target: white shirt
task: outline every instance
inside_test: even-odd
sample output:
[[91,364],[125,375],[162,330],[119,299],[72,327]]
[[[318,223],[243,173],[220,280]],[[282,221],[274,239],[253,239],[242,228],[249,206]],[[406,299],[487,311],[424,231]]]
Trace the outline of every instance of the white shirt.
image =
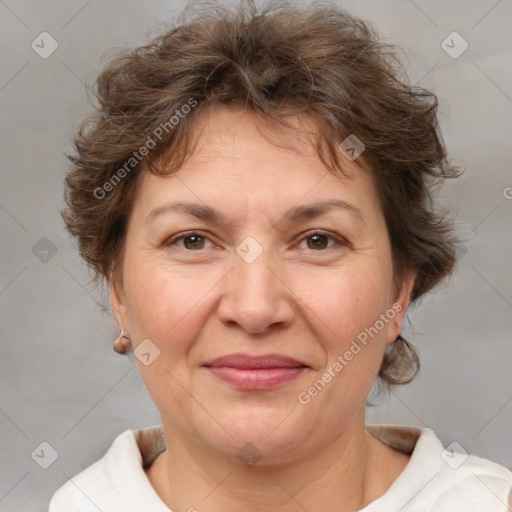
[[[369,432],[393,448],[411,454],[409,463],[385,494],[359,512],[506,512],[512,509],[512,473],[504,467],[473,455],[458,454],[456,450],[445,450],[432,430],[390,425],[366,425]],[[165,447],[163,432],[160,426],[136,430],[128,430],[118,436],[102,458],[66,483],[52,497],[49,512],[170,512],[169,508],[162,502],[153,488],[144,471]]]

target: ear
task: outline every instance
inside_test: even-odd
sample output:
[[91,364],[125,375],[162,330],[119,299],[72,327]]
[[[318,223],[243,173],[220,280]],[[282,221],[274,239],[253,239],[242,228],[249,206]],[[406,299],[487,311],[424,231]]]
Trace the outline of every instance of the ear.
[[395,311],[395,315],[390,321],[388,325],[386,344],[392,344],[396,339],[401,331],[406,312],[410,303],[410,298],[416,277],[416,273],[410,273],[404,280],[396,297],[391,307],[391,310]]
[[124,290],[122,280],[120,279],[112,279],[109,283],[111,308],[117,323],[120,330],[124,329],[125,333],[131,333],[131,328],[127,312]]

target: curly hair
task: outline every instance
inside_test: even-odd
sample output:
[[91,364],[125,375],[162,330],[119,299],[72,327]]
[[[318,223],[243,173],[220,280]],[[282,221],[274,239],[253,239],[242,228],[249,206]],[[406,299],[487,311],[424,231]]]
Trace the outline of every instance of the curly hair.
[[[65,206],[61,213],[69,233],[77,239],[80,254],[94,273],[93,281],[114,279],[119,274],[127,225],[137,189],[137,178],[143,167],[159,175],[174,173],[192,153],[195,121],[217,106],[248,109],[286,127],[288,115],[308,116],[318,128],[314,143],[320,159],[332,173],[342,173],[339,144],[353,134],[366,146],[356,162],[372,176],[389,233],[395,283],[397,287],[409,272],[417,274],[410,300],[415,301],[452,273],[455,263],[455,238],[452,225],[434,203],[433,190],[444,178],[456,176],[458,171],[449,163],[437,121],[437,98],[432,92],[409,84],[394,47],[381,41],[372,26],[331,4],[314,3],[299,7],[277,0],[257,9],[252,0],[240,0],[230,7],[214,2],[200,2],[188,7],[172,26],[143,46],[119,52],[109,60],[95,82],[96,109],[81,125],[74,139],[75,154],[68,156],[73,164],[65,179]],[[401,336],[387,350],[378,376],[386,387],[411,381],[419,369],[419,360],[414,347]]]

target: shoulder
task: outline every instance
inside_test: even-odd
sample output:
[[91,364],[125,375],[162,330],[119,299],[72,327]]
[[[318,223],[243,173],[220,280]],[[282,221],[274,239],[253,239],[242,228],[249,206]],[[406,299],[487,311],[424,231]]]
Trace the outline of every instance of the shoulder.
[[433,478],[430,494],[435,495],[435,510],[445,511],[486,512],[507,512],[512,504],[512,473],[506,468],[492,461],[462,452],[457,453],[448,447],[443,453],[444,464],[440,466],[439,472]]
[[77,475],[72,477],[60,488],[56,491],[51,500],[48,512],[67,512],[71,509],[75,512],[89,512],[101,510],[105,512],[113,512],[129,510],[138,510],[137,503],[154,503],[157,507],[153,510],[160,510],[161,503],[158,499],[145,475],[144,468],[145,463],[161,449],[163,435],[160,427],[152,427],[135,431],[128,430],[119,435],[102,458]]
[[512,473],[506,468],[489,460],[468,454],[458,443],[451,443],[444,447],[433,431],[427,428],[422,429],[389,425],[368,425],[368,431],[393,448],[411,455],[408,465],[395,481],[386,494],[368,507],[365,512],[381,511],[383,506],[401,507],[402,512],[482,512],[506,512],[512,504]]
[[101,510],[116,510],[107,507],[116,502],[122,507],[122,499],[119,495],[115,480],[115,465],[124,463],[124,459],[131,459],[136,458],[136,445],[133,431],[127,430],[118,436],[103,457],[77,475],[70,478],[53,496],[50,503],[49,512],[63,512],[68,509],[78,512],[85,512]]

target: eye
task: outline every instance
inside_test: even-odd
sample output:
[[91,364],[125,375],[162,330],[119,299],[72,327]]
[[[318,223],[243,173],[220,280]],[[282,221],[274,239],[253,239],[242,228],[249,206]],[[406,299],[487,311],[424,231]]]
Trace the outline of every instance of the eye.
[[[329,233],[321,231],[310,231],[303,236],[302,241],[306,241],[308,250],[319,251],[331,248],[336,245],[341,246],[345,246],[348,244],[339,238],[334,236]],[[329,240],[335,241],[329,247]],[[308,243],[309,240],[312,243]]]
[[[328,249],[333,248],[333,246],[345,246],[349,245],[346,241],[327,232],[315,230],[306,233],[301,237],[301,242],[306,242],[308,250],[319,252]],[[201,232],[192,231],[183,233],[165,242],[164,247],[177,246],[181,249],[192,252],[207,249],[205,245],[207,241],[211,242],[209,238]]]
[[206,240],[210,240],[200,232],[187,232],[181,234],[178,236],[171,239],[164,244],[167,247],[173,245],[177,245],[177,242],[183,241],[183,246],[177,246],[183,249],[190,251],[194,251],[204,249]]

